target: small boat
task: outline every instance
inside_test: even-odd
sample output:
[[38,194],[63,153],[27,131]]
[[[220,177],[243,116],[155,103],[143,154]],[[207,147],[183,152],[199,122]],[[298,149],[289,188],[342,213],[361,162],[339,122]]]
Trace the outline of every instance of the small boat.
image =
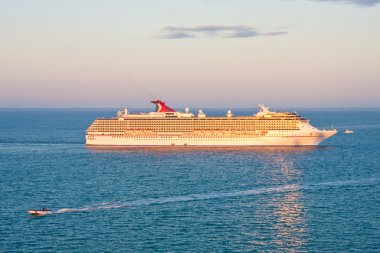
[[46,208],[41,209],[43,210],[28,210],[28,213],[32,215],[39,216],[45,215],[52,214],[52,211]]
[[348,130],[348,129],[343,132],[346,134],[352,134],[355,132],[352,130]]

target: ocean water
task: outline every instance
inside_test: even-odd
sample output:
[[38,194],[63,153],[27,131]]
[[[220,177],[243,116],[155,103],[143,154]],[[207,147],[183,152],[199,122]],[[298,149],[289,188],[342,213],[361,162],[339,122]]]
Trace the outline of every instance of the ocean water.
[[[115,110],[87,109],[0,109],[0,252],[321,252],[380,252],[380,109],[298,109],[300,114],[310,119],[312,124],[320,128],[337,128],[340,132],[317,147],[192,148],[188,147],[171,148],[103,149],[87,148],[84,144],[85,130],[96,117],[114,116]],[[43,217],[32,217],[27,214],[27,209],[37,209],[42,207],[51,208],[54,213]],[[235,109],[234,114],[252,114],[256,109]],[[223,115],[225,110],[204,110],[210,115]],[[356,131],[353,135],[342,134],[346,128]]]

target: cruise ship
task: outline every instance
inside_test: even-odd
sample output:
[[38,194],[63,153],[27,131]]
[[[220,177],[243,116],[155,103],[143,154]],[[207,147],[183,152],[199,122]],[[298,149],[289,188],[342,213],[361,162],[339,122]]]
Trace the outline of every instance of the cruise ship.
[[255,146],[259,145],[268,146],[280,146],[317,145],[338,132],[334,129],[330,130],[320,130],[310,125],[308,120],[295,113],[285,112],[274,112],[264,105],[259,104],[260,111],[250,116],[234,116],[231,110],[226,111],[226,116],[208,116],[201,110],[195,115],[187,108],[182,112],[174,110],[160,100],[151,101],[156,107],[154,112],[131,114],[127,109],[117,112],[117,116],[113,118],[97,118],[86,131],[86,145],[91,146]]

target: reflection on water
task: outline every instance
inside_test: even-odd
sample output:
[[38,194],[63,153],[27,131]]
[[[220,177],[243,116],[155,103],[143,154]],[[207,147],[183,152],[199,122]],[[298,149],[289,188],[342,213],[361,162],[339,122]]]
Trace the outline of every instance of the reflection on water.
[[300,182],[299,180],[302,173],[302,169],[297,169],[295,166],[293,161],[287,158],[286,154],[274,154],[271,161],[266,158],[266,162],[273,166],[272,176],[273,184],[279,184],[287,182],[297,182],[297,184],[289,184],[289,191],[279,192],[272,195],[269,202],[257,207],[260,210],[265,210],[257,213],[255,219],[265,219],[265,217],[260,216],[266,216],[266,222],[270,228],[267,229],[267,234],[251,234],[255,236],[252,242],[255,245],[263,246],[270,250],[274,249],[287,252],[301,252],[305,245],[307,236],[307,216],[303,201],[302,188],[298,186]]
[[181,152],[207,151],[212,152],[220,152],[229,151],[260,153],[266,154],[277,153],[294,153],[312,151],[326,149],[333,149],[333,146],[235,146],[237,147],[229,146],[222,146],[218,147],[204,146],[206,147],[198,146],[152,146],[150,147],[144,146],[87,146],[86,147],[89,151],[102,153],[117,152],[121,153],[140,152],[164,153]]
[[275,208],[273,215],[276,219],[273,227],[275,232],[274,243],[278,246],[277,248],[290,251],[292,252],[296,252],[298,248],[302,247],[305,243],[304,241],[306,229],[306,219],[305,210],[302,201],[302,196],[300,191],[295,191],[293,192],[285,192],[283,197],[274,197],[272,201],[273,201]]
[[[273,216],[276,220],[273,226],[275,233],[274,238],[274,242],[279,249],[295,252],[305,244],[304,240],[307,226],[306,223],[306,215],[303,200],[302,192],[294,188],[295,191],[284,192],[283,194],[274,195],[272,202],[274,206]],[[287,180],[294,180],[299,181],[302,171],[303,170],[295,168],[294,161],[279,155],[274,161],[278,168],[280,168],[283,177]]]

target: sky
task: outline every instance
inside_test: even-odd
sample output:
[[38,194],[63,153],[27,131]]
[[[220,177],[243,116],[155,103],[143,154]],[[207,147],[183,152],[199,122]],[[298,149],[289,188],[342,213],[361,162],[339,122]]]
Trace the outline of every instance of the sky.
[[173,107],[218,107],[223,108],[256,107],[258,103],[290,108],[311,107],[380,107],[380,0],[137,0],[0,0],[0,108],[122,108],[151,107],[149,100],[162,99]]

